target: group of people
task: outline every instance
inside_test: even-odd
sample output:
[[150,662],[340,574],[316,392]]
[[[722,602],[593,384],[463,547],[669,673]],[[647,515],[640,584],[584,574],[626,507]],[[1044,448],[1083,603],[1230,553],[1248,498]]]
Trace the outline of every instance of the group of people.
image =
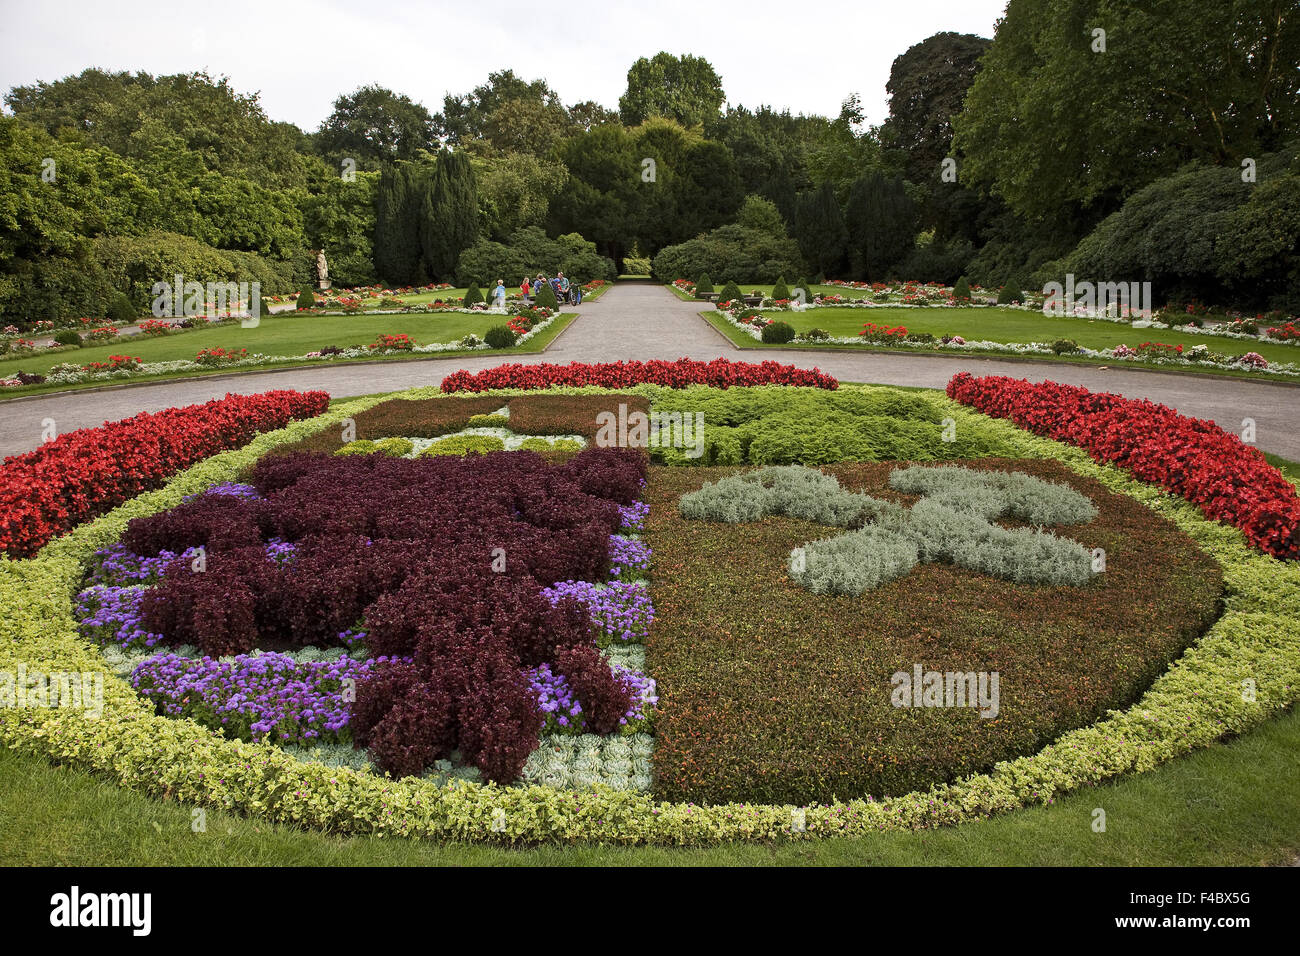
[[[525,304],[531,305],[544,284],[549,284],[554,292],[557,303],[561,305],[576,305],[581,302],[582,294],[580,285],[576,282],[572,282],[561,272],[557,272],[556,276],[548,279],[542,272],[531,279],[525,276],[518,287]],[[504,298],[504,290],[498,279],[501,294]]]

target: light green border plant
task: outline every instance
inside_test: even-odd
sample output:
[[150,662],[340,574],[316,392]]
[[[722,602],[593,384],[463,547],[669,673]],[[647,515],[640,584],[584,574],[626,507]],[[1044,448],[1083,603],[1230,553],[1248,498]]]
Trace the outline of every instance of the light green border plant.
[[[1028,435],[1006,422],[992,422],[1026,457],[1051,458],[1119,493],[1128,494],[1172,520],[1211,554],[1224,570],[1225,614],[1133,706],[1066,734],[1032,756],[999,763],[990,771],[920,793],[805,807],[739,804],[705,806],[660,802],[645,794],[614,790],[562,791],[540,786],[505,787],[456,781],[443,786],[412,778],[394,780],[346,768],[300,761],[270,745],[228,740],[190,721],[157,716],[126,682],[106,672],[104,712],[98,720],[60,708],[0,708],[0,743],[107,776],[128,788],[198,806],[216,807],[326,831],[507,843],[562,842],[687,845],[855,834],[956,824],[1048,801],[1058,794],[1153,766],[1263,722],[1300,698],[1300,564],[1282,562],[1249,549],[1237,530],[1205,519],[1191,504],[1090,460],[1082,451]],[[245,448],[219,454],[179,474],[171,482],[52,542],[33,560],[0,560],[0,671],[108,671],[102,654],[78,635],[70,603],[92,551],[116,541],[128,519],[173,507],[186,495],[235,477],[269,449],[333,426],[390,396],[374,396],[340,405],[324,415],[257,438]],[[958,423],[990,427],[990,420],[936,395],[932,400]],[[430,397],[437,392],[428,388],[401,393],[403,397]]]

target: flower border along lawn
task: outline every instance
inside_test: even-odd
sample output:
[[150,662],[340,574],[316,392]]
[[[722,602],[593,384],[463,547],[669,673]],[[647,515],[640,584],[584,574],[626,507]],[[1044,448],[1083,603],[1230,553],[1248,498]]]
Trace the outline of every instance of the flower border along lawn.
[[[96,721],[68,709],[0,708],[0,741],[15,750],[38,753],[74,767],[99,771],[130,789],[287,823],[343,833],[401,835],[504,843],[571,842],[693,845],[927,828],[973,820],[1032,804],[1041,804],[1066,791],[1151,767],[1259,724],[1300,697],[1300,566],[1250,550],[1237,530],[1203,518],[1193,505],[1090,459],[1085,452],[1032,436],[935,395],[931,400],[946,417],[999,434],[1020,456],[1056,459],[1073,471],[1142,502],[1173,521],[1204,548],[1223,569],[1226,613],[1132,705],[1085,728],[1068,732],[1034,755],[998,764],[990,772],[901,797],[796,808],[786,805],[696,805],[660,802],[644,794],[598,788],[581,792],[461,783],[438,787],[424,780],[396,780],[297,760],[272,746],[228,740],[190,721],[158,717],[124,680],[105,678],[105,714]],[[172,481],[51,543],[33,560],[0,562],[0,670],[103,671],[102,656],[78,636],[70,601],[92,552],[117,540],[130,518],[161,511],[218,482],[231,480],[275,446],[333,427],[384,400],[382,396],[341,403],[317,418],[260,436],[245,448],[217,455],[176,476]],[[434,398],[433,388],[399,393],[408,398]],[[495,809],[505,810],[505,829],[494,827]],[[622,388],[655,399],[657,388]],[[1242,693],[1242,680],[1254,680],[1252,699]]]
[[[0,401],[50,393],[138,384],[151,384],[216,375],[251,374],[295,368],[310,368],[383,362],[432,361],[463,358],[467,356],[484,357],[543,353],[578,318],[578,313],[558,313],[549,325],[523,344],[507,349],[452,350],[426,353],[390,352],[355,358],[336,358],[305,361],[295,356],[268,356],[271,361],[253,366],[215,366],[209,369],[150,376],[141,375],[69,384],[44,384],[0,389]],[[206,344],[228,346],[246,347],[238,342],[238,335],[247,333],[236,324],[152,339],[141,336],[111,344],[55,353],[40,371],[60,362],[74,361],[83,365],[96,357],[81,361],[84,353],[91,350],[101,359],[111,354],[137,353],[136,344],[165,343],[172,339],[184,343],[183,358],[191,358]],[[408,315],[327,317],[337,318],[345,325],[363,322],[383,328],[379,331],[388,332],[394,324],[381,320],[395,318],[406,322],[427,320],[438,313]],[[28,363],[11,359],[9,365],[0,366],[5,374],[14,374]],[[313,350],[332,343],[318,341],[325,336],[313,336]],[[299,318],[299,322],[310,322],[311,318]],[[483,328],[503,323],[489,322]],[[509,318],[493,315],[493,319]],[[466,313],[447,313],[460,316]]]
[[[715,309],[699,311],[698,315],[741,350],[838,351],[953,357],[969,355],[1013,361],[1103,365],[1116,369],[1131,368],[1234,377],[1296,385],[1295,378],[1242,369],[1160,363],[1066,354],[1061,355],[988,350],[971,347],[898,347],[864,342],[860,344],[807,342],[763,343],[735,327]],[[911,331],[961,335],[971,341],[984,339],[1012,344],[1027,341],[1022,337],[997,335],[996,330],[980,326],[981,317],[994,312],[997,308],[884,307],[809,309],[801,313],[784,310],[762,310],[763,316],[793,325],[798,333],[820,327],[834,335],[856,336],[867,322],[902,325]],[[1059,338],[1072,338],[1085,347],[1110,348],[1120,344],[1136,345],[1146,341],[1189,346],[1202,345],[1230,354],[1259,353],[1271,363],[1300,363],[1300,348],[1276,343],[1184,333],[1169,329],[1135,329],[1120,323],[1078,318],[1055,318],[1021,310],[1006,310],[1021,316],[1029,315],[1050,323],[1072,323],[1063,335],[1046,332],[1031,341],[1049,344]],[[815,321],[818,313],[824,320],[827,313],[835,313],[837,324],[847,326],[837,332]],[[966,315],[973,331],[954,319]]]

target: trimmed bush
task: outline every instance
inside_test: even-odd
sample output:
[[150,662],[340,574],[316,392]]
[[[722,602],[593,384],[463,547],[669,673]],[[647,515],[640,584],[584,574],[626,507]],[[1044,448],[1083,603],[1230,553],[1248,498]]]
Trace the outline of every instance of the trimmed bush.
[[296,304],[296,309],[310,309],[315,307],[316,302],[314,293],[309,290],[303,290],[299,295]]
[[516,338],[515,332],[506,325],[497,325],[488,329],[483,339],[489,348],[498,349],[510,348],[515,344]]
[[505,415],[493,414],[476,414],[471,416],[468,421],[468,427],[475,428],[508,428],[510,423],[509,417]]
[[714,290],[710,277],[707,273],[702,273],[696,283],[695,289],[696,293],[711,294]]
[[728,282],[724,286],[719,294],[718,303],[720,305],[725,302],[740,302],[743,298],[743,294],[737,285],[733,282]]
[[503,440],[495,436],[475,435],[453,435],[436,441],[421,453],[421,457],[431,457],[445,455],[483,454],[495,451],[503,451],[505,447]]
[[784,276],[779,276],[770,295],[773,300],[780,300],[792,298],[788,288]]
[[56,344],[66,346],[80,346],[82,342],[80,334],[76,331],[72,329],[62,329],[54,334],[53,340]]
[[795,336],[795,329],[788,323],[779,320],[770,323],[763,328],[761,334],[762,342],[767,343],[784,344],[792,341]]
[[468,308],[485,301],[478,284],[477,280],[471,280],[468,285],[466,294],[462,300],[462,306]]
[[544,282],[534,299],[534,307],[541,308],[545,308],[555,311],[558,309],[558,302],[554,291],[549,282]]
[[138,318],[138,313],[127,295],[121,292],[117,292],[111,297],[107,312],[108,318],[112,324],[119,326],[127,326],[135,323]]
[[997,304],[1002,304],[1023,303],[1024,299],[1019,278],[1013,280],[1009,280],[998,293],[997,300]]
[[1054,353],[1059,355],[1075,353],[1080,351],[1078,344],[1072,340],[1063,338],[1057,340],[1052,343],[1051,348]]
[[968,281],[964,275],[958,279],[953,288],[953,298],[959,301],[969,301],[971,293]]

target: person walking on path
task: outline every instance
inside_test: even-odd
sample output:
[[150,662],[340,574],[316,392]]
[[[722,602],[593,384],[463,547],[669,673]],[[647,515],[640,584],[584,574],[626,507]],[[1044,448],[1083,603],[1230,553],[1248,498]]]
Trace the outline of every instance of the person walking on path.
[[530,303],[530,294],[531,288],[529,280],[526,275],[520,283],[520,291],[524,306],[528,306]]
[[504,287],[503,280],[499,278],[493,292],[493,307],[499,309],[504,309],[506,292]]

